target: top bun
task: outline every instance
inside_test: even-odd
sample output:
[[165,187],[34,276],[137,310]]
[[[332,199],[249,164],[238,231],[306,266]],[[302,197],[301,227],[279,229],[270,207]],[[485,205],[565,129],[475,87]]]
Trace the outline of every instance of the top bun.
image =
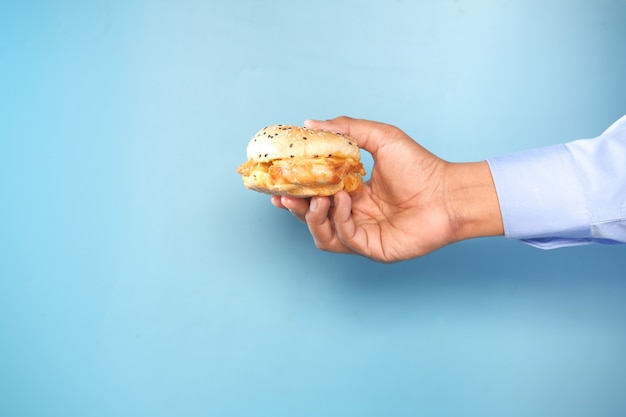
[[335,157],[352,158],[360,161],[360,151],[354,140],[344,135],[321,130],[308,129],[303,127],[284,125],[273,125],[260,130],[250,141],[247,148],[247,159],[259,162],[267,162],[277,159],[283,159],[297,157]]

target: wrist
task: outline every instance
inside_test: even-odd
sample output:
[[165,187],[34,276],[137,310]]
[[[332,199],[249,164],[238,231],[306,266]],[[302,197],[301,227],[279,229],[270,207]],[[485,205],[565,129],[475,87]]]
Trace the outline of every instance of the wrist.
[[503,229],[502,218],[494,182],[487,161],[482,162],[462,163],[451,163],[447,165],[446,180],[446,197],[449,214],[453,227],[453,234],[454,242],[472,238],[503,235]]

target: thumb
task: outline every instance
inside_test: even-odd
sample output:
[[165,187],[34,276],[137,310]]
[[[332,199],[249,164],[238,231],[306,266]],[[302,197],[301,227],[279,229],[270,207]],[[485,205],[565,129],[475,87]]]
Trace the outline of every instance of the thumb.
[[318,129],[335,132],[346,135],[354,139],[359,147],[375,155],[382,146],[402,136],[406,136],[402,131],[394,126],[382,123],[361,119],[356,119],[345,116],[342,116],[337,118],[325,121],[313,120],[305,120],[304,126],[311,129]]

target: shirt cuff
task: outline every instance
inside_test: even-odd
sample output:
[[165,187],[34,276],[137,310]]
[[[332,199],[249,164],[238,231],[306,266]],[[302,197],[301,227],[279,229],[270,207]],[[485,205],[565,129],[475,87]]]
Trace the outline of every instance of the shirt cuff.
[[565,145],[560,144],[487,159],[494,180],[503,221],[505,236],[509,238],[523,240],[532,245],[543,248],[577,245],[590,243],[590,228],[583,189],[579,180],[573,157]]

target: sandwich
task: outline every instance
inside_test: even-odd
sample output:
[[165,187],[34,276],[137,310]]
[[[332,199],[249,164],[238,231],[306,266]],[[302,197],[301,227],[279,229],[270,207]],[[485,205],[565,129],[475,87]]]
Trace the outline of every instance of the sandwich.
[[246,188],[267,194],[299,197],[326,196],[332,195],[342,190],[353,192],[360,190],[363,183],[362,178],[365,174],[360,158],[360,151],[354,140],[347,136],[326,131],[309,129],[303,127],[284,125],[271,125],[257,132],[250,141],[246,151],[248,160],[237,168],[237,172],[242,175],[243,183]]

